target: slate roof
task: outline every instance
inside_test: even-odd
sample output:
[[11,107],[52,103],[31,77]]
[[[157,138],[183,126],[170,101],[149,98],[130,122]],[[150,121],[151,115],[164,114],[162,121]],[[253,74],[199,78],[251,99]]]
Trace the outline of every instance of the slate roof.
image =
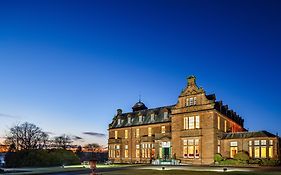
[[236,139],[249,138],[266,137],[277,137],[277,136],[269,132],[262,130],[264,131],[248,132],[243,132],[231,133],[227,133],[223,134],[222,138],[220,139]]
[[[171,121],[170,115],[171,109],[171,108],[175,106],[176,105],[172,105],[170,106],[166,106],[150,109],[146,109],[133,112],[119,114],[116,116],[114,118],[112,122],[109,126],[110,130],[112,128],[119,128],[133,126],[144,125],[149,124],[153,124],[167,122]],[[164,112],[168,112],[168,117],[166,118],[164,118]],[[151,114],[155,113],[154,120],[151,120]],[[142,122],[139,122],[139,118],[140,114],[142,117]],[[131,117],[131,122],[128,122],[129,117]],[[118,119],[120,119],[120,123],[118,126]]]
[[243,127],[244,127],[244,119],[235,112],[233,110],[229,109],[228,105],[223,105],[223,102],[221,101],[216,101],[215,104],[214,108],[218,111],[234,121]]

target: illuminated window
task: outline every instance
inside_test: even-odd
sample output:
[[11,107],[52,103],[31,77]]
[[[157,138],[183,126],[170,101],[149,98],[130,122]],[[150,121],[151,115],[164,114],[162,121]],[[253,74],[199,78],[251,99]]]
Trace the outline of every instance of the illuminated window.
[[252,141],[249,141],[249,147],[248,151],[249,153],[249,157],[252,157],[253,156],[252,149]]
[[221,129],[220,126],[220,116],[218,116],[217,119],[217,124],[219,131]]
[[128,139],[128,130],[125,130],[125,139]]
[[148,129],[148,135],[149,137],[152,136],[152,128],[150,126]]
[[184,117],[184,128],[185,130],[188,129],[188,117]]
[[188,158],[194,158],[194,140],[188,140]]
[[266,146],[261,146],[261,158],[266,158]]
[[200,151],[199,148],[199,139],[190,139],[186,140],[183,140],[183,157],[186,158],[199,158]]
[[227,132],[227,121],[225,119],[224,124],[224,132]]
[[199,151],[200,153],[199,146],[199,139],[195,139],[195,158],[199,158]]
[[260,147],[259,146],[255,146],[254,149],[255,158],[260,158]]
[[115,139],[118,139],[118,131],[115,131]]
[[269,158],[273,158],[273,146],[269,146]]
[[128,145],[125,145],[125,158],[128,158]]
[[196,128],[200,128],[200,117],[198,116],[196,116],[195,121],[195,126]]
[[116,145],[115,150],[115,154],[118,159],[120,156],[120,145]]
[[230,157],[232,158],[237,154],[238,150],[238,143],[236,142],[230,142]]
[[163,156],[162,155],[162,147],[159,147],[159,157],[161,160]]
[[165,133],[165,126],[161,126],[161,133]]
[[136,145],[136,158],[139,158],[140,156],[140,146],[138,145]]
[[188,149],[187,144],[187,140],[183,140],[183,157],[186,158],[187,158],[188,154],[188,152],[187,147]]
[[138,139],[139,135],[139,129],[136,129],[136,136]]
[[273,140],[269,140],[269,145],[273,145]]
[[188,129],[194,129],[194,117],[189,117],[188,125]]

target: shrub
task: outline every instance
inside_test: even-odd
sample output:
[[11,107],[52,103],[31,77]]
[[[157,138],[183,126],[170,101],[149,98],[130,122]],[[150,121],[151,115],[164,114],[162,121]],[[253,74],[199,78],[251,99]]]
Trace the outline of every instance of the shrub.
[[5,157],[6,166],[9,167],[37,167],[56,166],[74,164],[78,164],[80,163],[79,159],[73,152],[61,149],[59,150],[22,150],[17,152],[7,153]]
[[218,153],[216,155],[215,153],[214,160],[216,162],[221,162],[223,159],[222,155]]
[[244,165],[244,163],[238,160],[232,159],[227,159],[222,161],[221,160],[220,165],[236,165],[234,166]]
[[261,163],[261,159],[251,159],[247,162],[250,164],[255,164],[260,165]]
[[260,165],[265,166],[276,166],[280,165],[280,161],[279,160],[269,159],[261,159],[260,164]]
[[234,156],[235,161],[236,160],[237,160],[245,162],[249,161],[250,158],[249,157],[248,153],[243,151],[239,152]]

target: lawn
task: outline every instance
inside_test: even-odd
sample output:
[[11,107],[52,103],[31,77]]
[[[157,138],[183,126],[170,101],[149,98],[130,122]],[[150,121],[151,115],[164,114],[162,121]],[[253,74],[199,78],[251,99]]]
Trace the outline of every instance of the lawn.
[[102,173],[102,175],[132,175],[136,174],[139,175],[281,175],[281,172],[219,172],[201,171],[196,171],[178,170],[163,170],[165,171],[159,170],[135,170],[131,169],[129,170],[122,170],[118,171],[106,172]]

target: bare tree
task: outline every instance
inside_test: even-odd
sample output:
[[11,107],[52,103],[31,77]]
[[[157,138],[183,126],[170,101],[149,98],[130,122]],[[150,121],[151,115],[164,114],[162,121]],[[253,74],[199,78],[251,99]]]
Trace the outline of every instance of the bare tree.
[[72,144],[72,138],[71,140],[70,136],[68,136],[64,134],[63,135],[56,137],[55,136],[54,143],[57,148],[59,148],[66,149],[68,145],[70,145],[71,142]]
[[94,152],[98,151],[101,147],[100,145],[96,143],[91,143],[93,144],[88,144],[85,146],[88,150],[92,150]]
[[13,146],[15,150],[38,149],[46,147],[46,145],[48,138],[49,137],[47,133],[43,132],[42,129],[31,123],[26,122],[24,123],[19,125],[13,126],[15,127],[10,128],[9,132],[5,141],[8,144]]

